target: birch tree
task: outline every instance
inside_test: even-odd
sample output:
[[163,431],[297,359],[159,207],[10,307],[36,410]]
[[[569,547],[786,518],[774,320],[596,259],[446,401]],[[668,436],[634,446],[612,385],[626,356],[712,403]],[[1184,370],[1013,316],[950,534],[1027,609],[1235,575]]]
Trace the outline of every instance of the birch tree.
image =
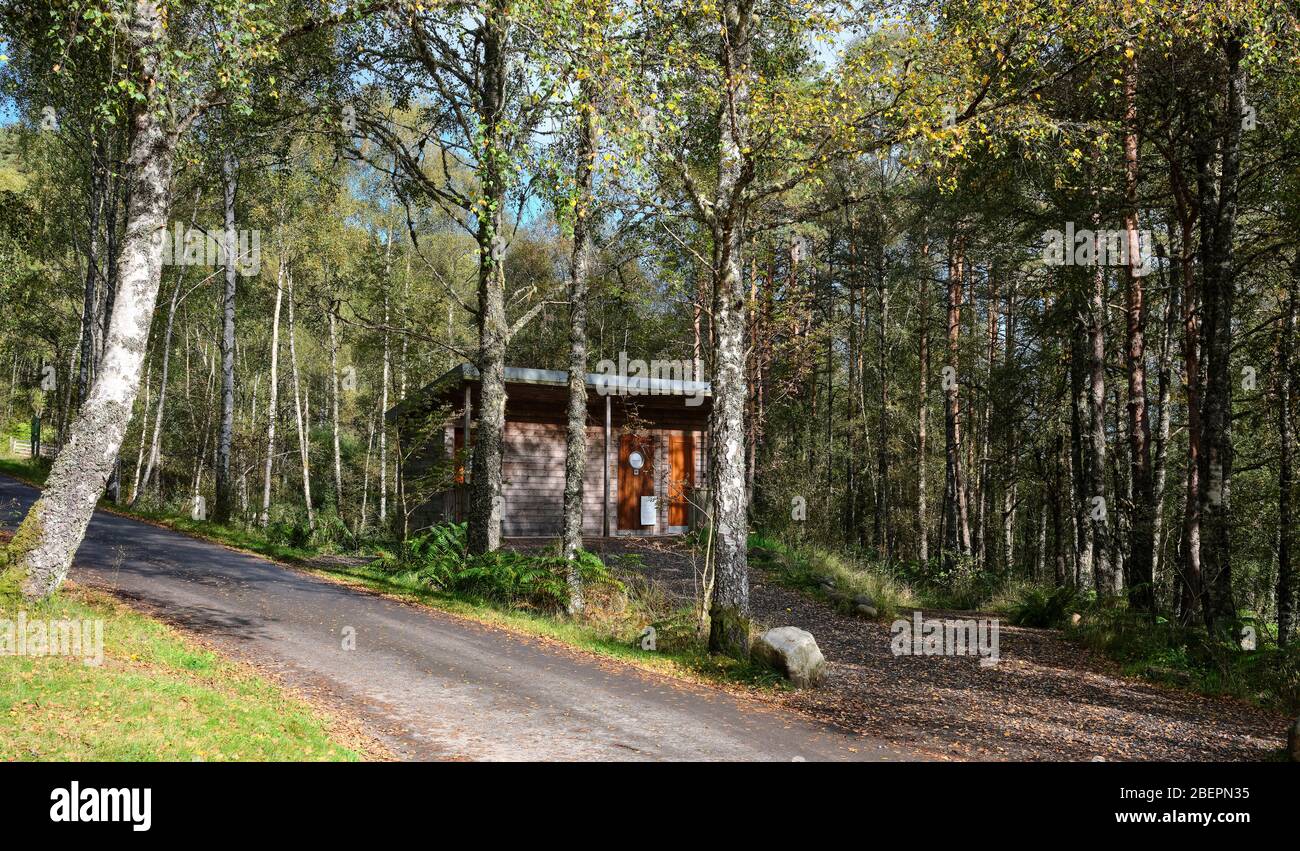
[[[358,11],[349,7],[317,20],[272,4],[199,2],[166,9],[156,0],[87,3],[84,8],[46,7],[33,16],[9,5],[0,9],[0,26],[19,48],[47,57],[46,65],[59,74],[69,43],[86,44],[98,52],[114,51],[125,71],[115,84],[127,99],[125,122],[131,129],[124,174],[129,202],[114,277],[114,294],[107,320],[99,370],[41,493],[8,546],[8,573],[17,576],[25,597],[46,598],[61,586],[99,498],[114,471],[137,392],[161,275],[171,181],[179,142],[216,102],[227,99],[238,106],[254,72],[275,61],[282,43],[358,17]],[[208,41],[198,22],[216,22],[217,41]],[[77,31],[76,41],[63,36]]]

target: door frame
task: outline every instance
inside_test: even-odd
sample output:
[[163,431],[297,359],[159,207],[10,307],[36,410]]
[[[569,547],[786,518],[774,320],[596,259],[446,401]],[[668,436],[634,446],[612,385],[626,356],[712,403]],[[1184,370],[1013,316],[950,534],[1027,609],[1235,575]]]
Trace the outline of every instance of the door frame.
[[[648,530],[653,534],[658,528],[658,517],[653,525],[640,525],[640,498],[644,496],[658,496],[656,458],[658,441],[655,433],[642,437],[632,434],[619,435],[617,463],[616,529],[621,533],[644,533]],[[633,449],[638,447],[648,462],[639,473],[633,473],[628,460]],[[630,522],[624,517],[634,517],[637,522]],[[630,492],[635,482],[635,492]],[[624,502],[634,498],[635,502]]]

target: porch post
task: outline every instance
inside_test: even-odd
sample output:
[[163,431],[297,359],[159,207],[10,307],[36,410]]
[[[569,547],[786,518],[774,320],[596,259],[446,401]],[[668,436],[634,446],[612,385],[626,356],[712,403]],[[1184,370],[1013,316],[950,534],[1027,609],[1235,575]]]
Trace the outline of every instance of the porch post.
[[[471,403],[471,385],[465,384],[464,397],[463,428],[463,447],[467,453],[470,451]],[[465,478],[468,480],[469,465],[465,465],[466,473]]]
[[611,434],[611,397],[606,393],[605,398],[605,412],[604,445],[602,470],[603,474],[603,534],[607,539],[611,534],[610,526],[609,510],[610,492],[609,457]]
[[[471,386],[467,381],[464,388],[463,435],[463,449],[467,460],[471,451]],[[462,464],[463,473],[460,497],[461,509],[459,520],[467,519],[467,501],[468,486],[471,474],[471,466],[466,459]]]

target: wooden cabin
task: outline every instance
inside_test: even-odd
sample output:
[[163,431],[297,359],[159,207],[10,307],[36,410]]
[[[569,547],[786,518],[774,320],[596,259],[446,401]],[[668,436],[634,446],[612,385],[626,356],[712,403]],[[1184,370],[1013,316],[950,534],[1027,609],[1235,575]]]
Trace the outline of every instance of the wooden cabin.
[[[595,373],[587,375],[588,411],[583,530],[587,537],[679,535],[694,527],[707,501],[704,487],[711,394],[709,383],[658,378],[627,378]],[[425,481],[425,489],[406,487],[411,533],[444,521],[464,521],[480,392],[479,371],[467,362],[446,373],[386,413],[396,432],[401,481]],[[559,536],[562,530],[568,373],[563,371],[507,367],[505,371],[507,397],[502,464],[502,535],[509,538]]]

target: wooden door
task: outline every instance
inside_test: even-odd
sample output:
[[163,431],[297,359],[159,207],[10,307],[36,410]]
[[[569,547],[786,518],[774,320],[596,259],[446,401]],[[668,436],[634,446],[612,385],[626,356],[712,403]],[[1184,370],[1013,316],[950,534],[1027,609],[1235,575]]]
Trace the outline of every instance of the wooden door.
[[694,434],[689,432],[681,435],[670,435],[669,440],[669,466],[668,496],[669,502],[668,513],[670,526],[687,526],[689,522],[689,506],[688,501],[690,489],[694,487],[695,462],[694,451]]
[[458,427],[453,429],[453,457],[455,466],[454,473],[454,480],[456,484],[461,485],[465,484],[465,458],[461,456],[464,449],[464,432],[463,428]]
[[[640,521],[640,500],[642,496],[653,496],[655,492],[654,481],[654,444],[650,438],[624,434],[620,438],[618,464],[618,529],[623,530],[641,530],[645,528]],[[629,460],[633,451],[639,451],[645,461],[639,471],[634,471]]]

